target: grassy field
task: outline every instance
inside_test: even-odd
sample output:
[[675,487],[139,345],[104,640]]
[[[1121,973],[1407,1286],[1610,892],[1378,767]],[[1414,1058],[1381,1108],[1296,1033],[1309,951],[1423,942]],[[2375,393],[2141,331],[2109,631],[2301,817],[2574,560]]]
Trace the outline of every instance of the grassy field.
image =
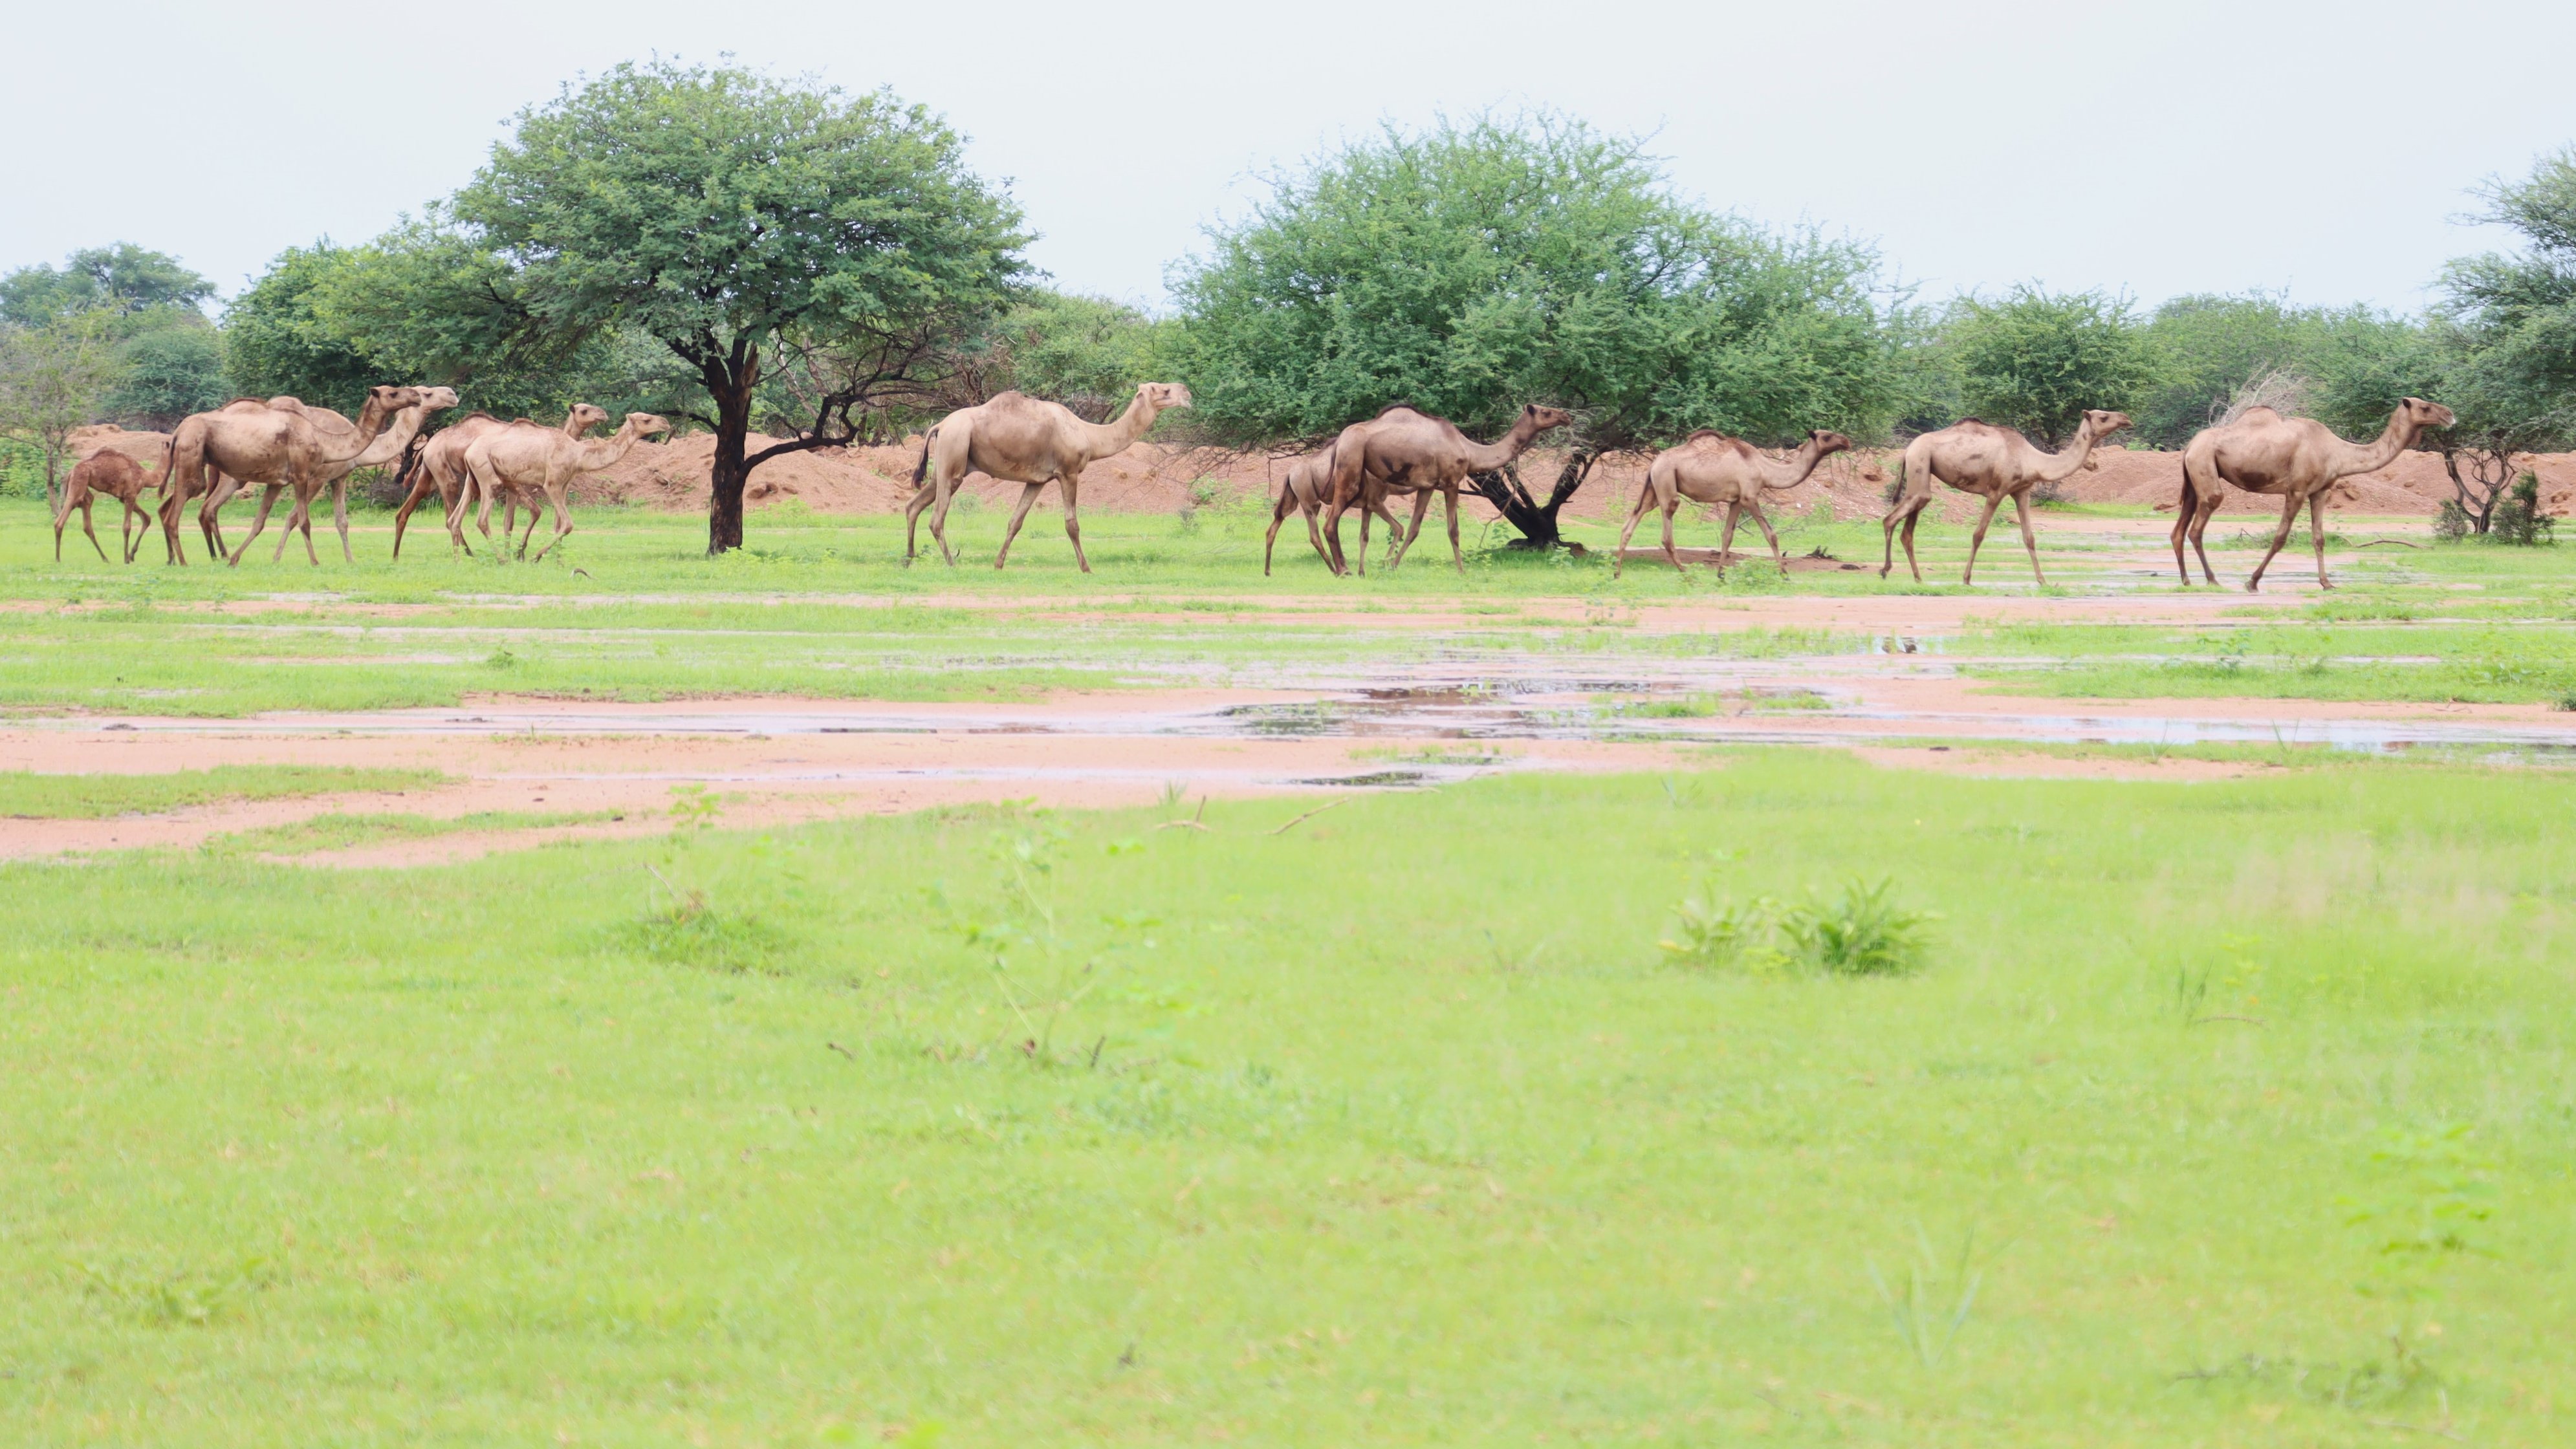
[[0,770],[0,817],[75,819],[93,819],[133,813],[155,813],[233,800],[265,800],[359,791],[398,791],[436,787],[444,778],[435,770],[281,766],[224,766],[201,770],[182,770],[156,774],[60,774]]
[[[268,709],[445,706],[484,693],[622,699],[761,693],[904,700],[1032,699],[1062,689],[1260,681],[1265,672],[1491,651],[1617,658],[1695,653],[1828,656],[1868,647],[1827,630],[1662,634],[1635,628],[1638,607],[1688,598],[1718,604],[1782,595],[1971,594],[1858,572],[1689,571],[1641,565],[1615,581],[1602,561],[1478,548],[1461,578],[1429,540],[1403,570],[1332,580],[1293,531],[1272,579],[1256,571],[1265,510],[1205,508],[1193,518],[1104,514],[1085,530],[1098,571],[1086,579],[1045,533],[1008,570],[901,564],[900,519],[762,511],[746,551],[708,560],[698,519],[623,509],[585,509],[577,549],[560,566],[452,558],[433,546],[392,564],[384,514],[358,514],[359,563],[171,567],[52,561],[40,510],[19,502],[0,510],[0,603],[15,603],[0,649],[0,711],[96,710],[229,716]],[[2220,624],[2189,629],[2064,622],[1973,626],[1940,644],[2015,693],[2101,697],[2244,695],[2329,699],[2534,703],[2576,699],[2576,576],[2560,550],[2463,546],[2364,553],[2334,598],[2241,595]],[[2149,596],[2173,590],[2103,536],[2059,529],[2046,542],[2053,577],[2064,592]],[[1876,524],[1788,518],[1783,543],[1851,560],[1875,556]],[[1306,620],[1324,610],[1401,615],[1427,607],[1449,619],[1419,634]],[[1954,578],[1965,530],[1932,526],[1924,543],[1936,577]],[[1025,598],[1058,610],[1080,598],[1089,617],[1025,619],[998,605]],[[2029,592],[2009,557],[1973,597]],[[959,530],[974,549],[1000,520],[978,514]],[[1598,548],[1611,541],[1600,524],[1573,530]]]
[[[2197,785],[1987,780],[1879,771],[1830,753],[1748,751],[1674,777],[1524,778],[1354,800],[1274,835],[1311,801],[1213,805],[1204,831],[1156,829],[1161,815],[957,810],[760,834],[699,830],[394,873],[308,871],[219,851],[0,867],[0,1442],[59,1445],[1779,1442],[1922,1446],[2564,1444],[2576,1409],[2571,923],[2573,782],[2558,775],[2358,763]],[[1675,958],[1676,903],[1831,902],[1881,876],[1904,907],[1938,911],[1920,970],[1882,978]]]

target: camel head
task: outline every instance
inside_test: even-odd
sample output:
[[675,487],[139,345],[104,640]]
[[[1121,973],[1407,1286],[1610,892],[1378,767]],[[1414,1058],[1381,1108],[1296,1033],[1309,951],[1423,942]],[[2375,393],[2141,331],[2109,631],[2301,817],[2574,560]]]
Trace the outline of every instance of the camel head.
[[2410,396],[2403,399],[2396,410],[2398,417],[2411,432],[2418,434],[2427,428],[2448,427],[2455,423],[2456,416],[2451,408],[2419,398]]
[[1810,431],[1810,441],[1816,447],[1819,458],[1851,449],[1854,443],[1848,436],[1832,431],[1819,429]]
[[1147,382],[1139,385],[1136,391],[1136,402],[1157,411],[1191,407],[1194,401],[1186,384]]
[[1566,410],[1538,404],[1526,404],[1521,411],[1520,422],[1527,425],[1532,435],[1568,425],[1574,420],[1572,414]]
[[644,412],[630,412],[624,419],[624,428],[636,436],[661,436],[670,433],[671,425],[665,417]]
[[595,405],[584,403],[577,403],[570,408],[565,431],[576,437],[592,428],[604,425],[610,417],[606,410]]
[[421,393],[419,401],[430,412],[442,411],[459,405],[460,397],[454,389],[444,386],[431,386],[417,390]]
[[2096,442],[2115,432],[2132,426],[2132,420],[2127,413],[2109,410],[2086,410],[2083,416],[2085,430]]

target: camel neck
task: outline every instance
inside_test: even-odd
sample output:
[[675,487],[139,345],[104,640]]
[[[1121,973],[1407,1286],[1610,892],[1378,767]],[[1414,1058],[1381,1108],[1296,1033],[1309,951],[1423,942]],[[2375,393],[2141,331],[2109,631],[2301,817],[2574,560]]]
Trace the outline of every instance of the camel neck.
[[2045,482],[2063,481],[2082,467],[2098,439],[2089,419],[2079,427],[2074,439],[2065,450],[2049,457],[2049,462],[2038,470],[2038,480]]
[[1537,429],[1530,419],[1523,415],[1502,439],[1491,445],[1468,443],[1467,464],[1470,472],[1485,472],[1501,468],[1516,460],[1534,441]]
[[1112,456],[1135,444],[1152,425],[1160,410],[1141,391],[1119,417],[1106,424],[1083,424],[1088,452],[1095,458]]
[[2393,412],[2381,435],[2367,443],[2356,443],[2339,439],[2343,455],[2338,464],[2337,476],[2371,472],[2387,466],[2415,441],[2418,431],[2407,420],[2403,406]]
[[1776,465],[1761,459],[1762,485],[1767,489],[1780,490],[1794,487],[1805,481],[1820,463],[1825,454],[1821,445],[1811,438],[1791,454],[1785,462]]

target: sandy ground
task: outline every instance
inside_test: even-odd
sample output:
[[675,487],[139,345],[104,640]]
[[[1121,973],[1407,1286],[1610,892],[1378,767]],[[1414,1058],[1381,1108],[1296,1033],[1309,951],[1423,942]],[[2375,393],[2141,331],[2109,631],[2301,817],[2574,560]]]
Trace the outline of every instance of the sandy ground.
[[[1637,678],[1562,680],[1565,661],[1537,657],[1510,670],[1403,664],[1313,689],[1072,692],[1039,704],[887,704],[771,697],[626,706],[490,698],[457,709],[262,716],[248,720],[62,718],[0,728],[0,770],[136,773],[257,763],[440,769],[453,783],[422,791],[215,805],[157,815],[92,821],[0,820],[0,857],[29,857],[196,845],[214,836],[332,813],[407,813],[447,819],[485,811],[614,814],[620,818],[525,831],[452,833],[303,856],[314,864],[405,867],[560,840],[645,835],[675,828],[674,802],[699,789],[715,793],[725,827],[755,827],[958,803],[1026,800],[1057,807],[1146,806],[1176,790],[1188,799],[1432,786],[1497,770],[1640,770],[1706,765],[1706,745],[1778,743],[1851,747],[1887,766],[1995,774],[2191,780],[2230,776],[2258,766],[2170,759],[2066,759],[2014,747],[2018,742],[2264,742],[2378,749],[2430,745],[2576,749],[2576,720],[2533,706],[2339,704],[2278,700],[2057,701],[1983,692],[1953,674],[1954,662],[1900,652],[1793,661],[1687,661],[1625,668]],[[1619,712],[1619,701],[1714,692],[1717,714],[1664,718]]]

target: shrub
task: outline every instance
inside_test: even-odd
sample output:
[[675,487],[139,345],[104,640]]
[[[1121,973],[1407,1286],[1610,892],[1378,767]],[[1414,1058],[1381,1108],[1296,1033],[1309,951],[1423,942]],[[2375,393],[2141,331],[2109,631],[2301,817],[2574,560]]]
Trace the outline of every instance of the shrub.
[[1661,948],[1683,964],[1706,968],[1739,967],[1760,971],[1796,968],[1844,976],[1905,974],[1922,966],[1929,950],[1928,929],[1938,916],[1901,907],[1893,898],[1893,881],[1885,878],[1874,884],[1855,879],[1845,885],[1839,897],[1828,901],[1811,893],[1806,901],[1785,907],[1767,896],[1738,905],[1709,888],[1675,905],[1679,938],[1660,941]]
[[2498,504],[2490,521],[2489,535],[2492,541],[2517,546],[2535,546],[2554,542],[2554,522],[2542,508],[2539,497],[2539,481],[2534,473],[2525,471],[2510,487],[2504,500]]
[[2460,542],[2472,532],[2472,521],[2465,507],[2456,499],[2444,499],[2440,505],[2433,527],[2435,538],[2447,542]]

